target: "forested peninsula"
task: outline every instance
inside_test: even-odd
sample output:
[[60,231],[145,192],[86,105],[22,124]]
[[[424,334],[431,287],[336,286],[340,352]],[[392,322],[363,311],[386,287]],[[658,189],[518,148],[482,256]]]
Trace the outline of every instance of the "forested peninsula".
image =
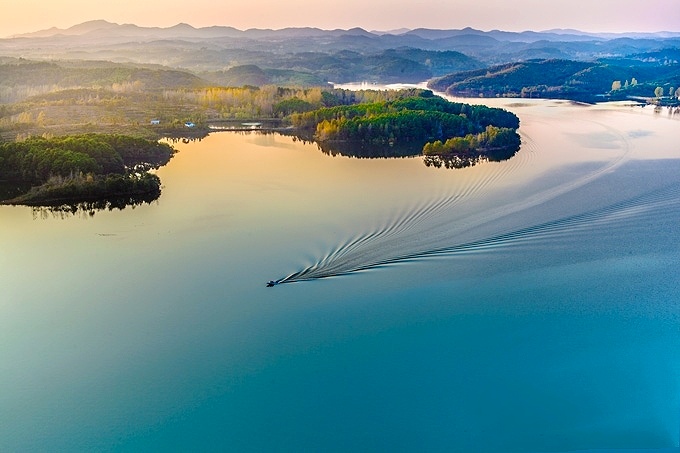
[[51,138],[35,137],[20,141],[0,144],[0,204],[43,206],[75,205],[81,203],[96,203],[98,207],[120,207],[152,201],[160,196],[160,179],[148,171],[168,163],[175,151],[170,145],[146,139],[114,134],[82,134]]
[[[359,150],[369,145],[379,157],[390,157],[390,149],[394,149],[394,155],[414,155],[423,154],[429,157],[428,163],[457,167],[472,165],[481,159],[496,160],[507,159],[516,153],[520,145],[520,138],[516,131],[519,126],[519,119],[513,114],[502,109],[447,101],[427,90],[418,90],[413,95],[394,100],[323,108],[308,112],[291,114],[290,120],[299,133],[332,148],[334,143],[354,144]],[[404,146],[412,152],[404,152]]]

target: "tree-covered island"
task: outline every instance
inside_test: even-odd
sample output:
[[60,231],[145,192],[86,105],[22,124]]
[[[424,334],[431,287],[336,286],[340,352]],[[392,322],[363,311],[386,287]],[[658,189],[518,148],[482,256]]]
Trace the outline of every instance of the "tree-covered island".
[[[389,149],[394,149],[393,155],[398,156],[423,154],[430,159],[425,162],[437,165],[436,157],[452,162],[453,167],[470,166],[481,159],[496,160],[507,159],[516,153],[520,145],[520,138],[516,131],[519,126],[519,119],[513,114],[502,109],[447,101],[426,90],[419,90],[415,95],[388,101],[329,107],[291,115],[290,120],[300,134],[321,143],[322,147],[336,144],[352,144],[362,150],[359,156],[368,157],[364,151],[368,145],[375,150],[376,156],[385,157],[390,155]],[[404,147],[411,151],[404,153]]]
[[96,202],[99,207],[118,207],[156,200],[160,194],[160,179],[148,171],[168,163],[175,151],[170,145],[140,138],[114,134],[82,134],[52,138],[34,137],[25,140],[0,144],[0,204],[14,204],[40,206],[76,205],[80,203]]

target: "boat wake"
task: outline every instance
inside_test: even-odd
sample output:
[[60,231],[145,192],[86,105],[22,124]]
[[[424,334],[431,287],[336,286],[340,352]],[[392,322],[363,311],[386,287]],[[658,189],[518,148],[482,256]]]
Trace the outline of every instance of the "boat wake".
[[[395,238],[396,244],[387,244],[385,239],[390,236],[394,236],[412,226],[403,219],[391,226],[385,235],[374,232],[364,235],[342,244],[315,263],[289,275],[274,281],[276,285],[340,276],[405,262],[440,256],[453,256],[494,251],[502,247],[510,247],[540,240],[554,240],[563,235],[573,235],[580,231],[587,231],[605,227],[612,231],[618,226],[625,226],[656,213],[668,213],[670,209],[680,212],[680,185],[672,185],[597,209],[471,241],[436,247],[424,248],[398,253],[399,249],[403,250],[403,244],[410,242]],[[427,238],[422,238],[420,245],[428,244]],[[382,239],[376,244],[376,238]],[[422,211],[429,212],[429,208]]]

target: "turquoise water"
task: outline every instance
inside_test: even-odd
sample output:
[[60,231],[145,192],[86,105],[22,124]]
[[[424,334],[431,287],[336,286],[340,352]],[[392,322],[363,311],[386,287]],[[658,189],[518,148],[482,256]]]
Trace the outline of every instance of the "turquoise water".
[[[326,156],[314,146],[276,135],[217,133],[199,142],[178,145],[179,154],[159,172],[165,188],[159,202],[126,210],[72,215],[35,212],[28,208],[0,207],[0,451],[112,450],[237,451],[432,451],[525,452],[677,448],[680,441],[680,158],[678,117],[620,105],[584,107],[568,103],[495,101],[518,113],[522,121],[523,148],[512,160],[460,170],[428,169],[419,158],[369,160]],[[264,282],[306,271],[310,279],[266,288]]]

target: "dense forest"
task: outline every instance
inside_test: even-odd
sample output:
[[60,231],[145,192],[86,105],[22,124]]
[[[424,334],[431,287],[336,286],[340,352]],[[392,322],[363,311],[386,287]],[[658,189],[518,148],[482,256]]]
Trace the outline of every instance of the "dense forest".
[[468,134],[463,137],[452,137],[443,142],[439,140],[425,144],[422,151],[425,158],[426,165],[433,165],[439,167],[443,164],[448,168],[453,167],[458,168],[470,166],[482,160],[499,161],[509,159],[520,149],[521,141],[519,134],[514,128],[499,127],[488,125],[485,130],[476,134]]
[[5,187],[32,187],[28,192],[18,194],[7,191],[1,196],[6,204],[52,205],[97,200],[118,199],[157,198],[160,194],[160,179],[147,171],[168,163],[174,152],[173,148],[167,144],[123,135],[85,134],[54,138],[30,138],[23,141],[0,144],[0,182]]
[[332,142],[354,142],[361,150],[365,150],[367,145],[374,145],[375,152],[381,157],[385,156],[386,147],[396,147],[394,155],[405,155],[403,146],[411,146],[411,155],[423,153],[430,156],[438,155],[469,160],[473,157],[493,155],[512,156],[519,148],[519,137],[516,132],[520,120],[513,114],[501,109],[446,101],[428,91],[420,91],[417,96],[406,96],[395,100],[354,105],[330,107],[291,115],[291,121],[304,135],[304,131],[318,141],[327,145]]

